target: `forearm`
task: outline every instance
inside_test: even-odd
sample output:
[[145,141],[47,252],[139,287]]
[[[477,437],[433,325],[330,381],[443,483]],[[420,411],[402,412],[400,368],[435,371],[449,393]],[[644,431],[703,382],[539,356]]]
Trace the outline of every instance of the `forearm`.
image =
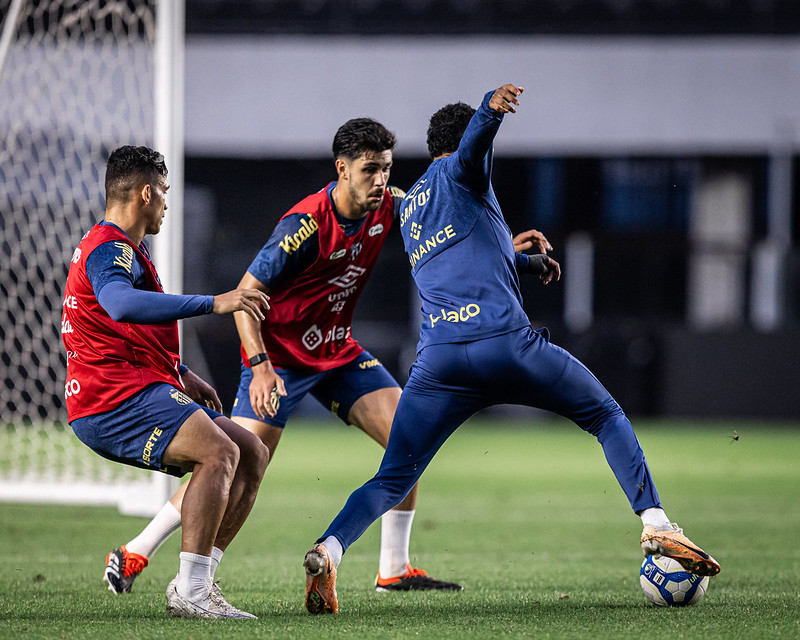
[[210,313],[213,307],[213,296],[197,295],[175,295],[138,289],[123,281],[114,280],[106,284],[97,294],[98,301],[111,318],[118,322],[142,324],[157,324]]
[[247,357],[250,358],[262,353],[266,353],[266,349],[263,338],[261,334],[261,323],[254,320],[250,317],[243,313],[236,313],[234,316],[237,331]]

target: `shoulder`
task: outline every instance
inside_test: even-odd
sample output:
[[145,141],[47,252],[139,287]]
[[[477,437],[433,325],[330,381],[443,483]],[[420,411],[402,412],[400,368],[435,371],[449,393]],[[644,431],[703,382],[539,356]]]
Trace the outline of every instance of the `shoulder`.
[[398,199],[401,200],[406,197],[406,192],[398,187],[389,185],[387,188],[387,190],[392,198],[396,200]]

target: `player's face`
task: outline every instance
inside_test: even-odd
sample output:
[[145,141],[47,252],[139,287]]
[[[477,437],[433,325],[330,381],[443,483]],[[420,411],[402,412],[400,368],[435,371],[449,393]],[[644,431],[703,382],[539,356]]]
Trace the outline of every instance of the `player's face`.
[[381,205],[388,182],[392,161],[392,150],[387,150],[380,152],[366,152],[353,161],[344,161],[346,165],[346,174],[348,195],[354,207],[363,215],[378,209]]
[[149,192],[149,202],[147,202],[147,217],[146,234],[157,234],[160,230],[167,206],[165,196],[170,187],[165,177],[161,177],[155,185],[151,185]]

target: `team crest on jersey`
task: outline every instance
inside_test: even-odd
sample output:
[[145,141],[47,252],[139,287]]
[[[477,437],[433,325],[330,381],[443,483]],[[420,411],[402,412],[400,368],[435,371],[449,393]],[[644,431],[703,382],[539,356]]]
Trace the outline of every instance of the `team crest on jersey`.
[[365,272],[364,268],[353,265],[349,265],[343,274],[335,278],[327,281],[328,283],[342,288],[346,288],[352,286],[357,279]]
[[173,388],[170,392],[170,396],[180,405],[187,405],[193,403],[192,399],[188,397],[185,393]]
[[371,237],[378,235],[383,232],[384,228],[384,226],[381,222],[377,224],[372,226],[368,231],[368,235]]
[[356,242],[351,246],[350,255],[350,261],[354,260],[360,253],[364,244],[360,242]]
[[328,259],[332,260],[336,260],[339,259],[343,257],[347,254],[347,249],[343,248],[331,254],[330,258]]

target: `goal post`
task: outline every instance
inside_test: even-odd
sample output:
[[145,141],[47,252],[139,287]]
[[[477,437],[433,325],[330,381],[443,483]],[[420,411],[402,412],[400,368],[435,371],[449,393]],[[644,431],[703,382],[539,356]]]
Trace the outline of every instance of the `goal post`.
[[178,293],[182,290],[183,84],[183,0],[0,0],[0,270],[0,501],[116,505],[124,514],[153,515],[178,484],[170,477],[106,461],[79,442],[68,425],[64,397],[66,362],[60,338],[63,291],[70,257],[84,233],[103,216],[105,163],[111,151],[122,144],[144,144],[164,153],[170,173],[169,214],[152,250],[167,291]]

